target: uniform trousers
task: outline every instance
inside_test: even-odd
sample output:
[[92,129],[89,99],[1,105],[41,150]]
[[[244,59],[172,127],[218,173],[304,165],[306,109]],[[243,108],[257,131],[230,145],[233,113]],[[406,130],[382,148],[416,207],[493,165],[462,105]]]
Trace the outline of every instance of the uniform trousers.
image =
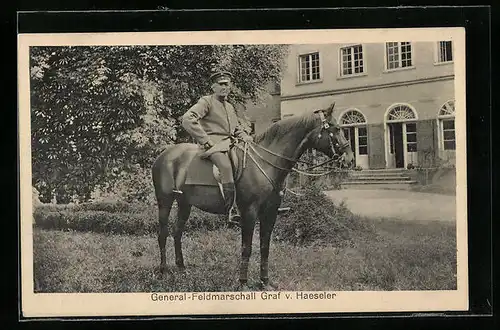
[[232,167],[229,157],[227,152],[216,152],[210,155],[210,157],[211,161],[216,165],[220,172],[221,178],[221,183],[223,184],[230,183],[234,183],[234,181]]

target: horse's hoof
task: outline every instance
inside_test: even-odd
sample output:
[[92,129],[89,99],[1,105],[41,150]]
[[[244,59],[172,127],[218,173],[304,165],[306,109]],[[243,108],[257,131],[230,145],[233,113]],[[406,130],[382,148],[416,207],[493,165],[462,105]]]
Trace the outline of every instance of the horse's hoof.
[[159,269],[159,272],[164,275],[167,273],[167,269],[166,265],[161,265]]
[[240,282],[238,286],[238,291],[246,292],[248,291],[252,291],[249,286],[247,282],[243,283]]
[[227,223],[227,227],[231,229],[237,229],[241,228],[241,226],[240,222],[234,221],[228,221]]
[[247,285],[240,285],[239,290],[239,291],[243,292],[247,292],[252,291],[250,287]]
[[277,286],[272,284],[268,282],[260,281],[259,286],[262,291],[276,291],[278,289]]

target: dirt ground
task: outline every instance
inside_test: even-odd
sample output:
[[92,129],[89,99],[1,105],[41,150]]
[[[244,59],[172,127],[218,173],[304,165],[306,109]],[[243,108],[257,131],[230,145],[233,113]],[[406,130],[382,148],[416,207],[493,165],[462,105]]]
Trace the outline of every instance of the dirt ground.
[[409,221],[456,221],[456,203],[455,196],[451,196],[429,193],[414,192],[402,190],[384,190],[380,189],[370,190],[343,189],[324,192],[336,202],[344,201],[352,212],[365,216],[398,218]]

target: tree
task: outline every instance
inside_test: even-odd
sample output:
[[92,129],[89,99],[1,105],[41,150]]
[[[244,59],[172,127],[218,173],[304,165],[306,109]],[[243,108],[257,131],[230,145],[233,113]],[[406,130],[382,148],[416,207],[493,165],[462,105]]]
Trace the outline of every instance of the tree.
[[111,188],[120,175],[138,164],[144,168],[150,166],[156,155],[168,144],[189,139],[180,125],[179,117],[203,95],[211,92],[207,77],[216,69],[230,70],[234,75],[235,90],[231,95],[233,102],[242,104],[249,100],[257,100],[264,91],[266,84],[271,81],[279,81],[287,48],[280,45],[189,45],[185,46],[118,46],[74,47],[32,47],[31,52],[31,93],[33,185],[40,191],[40,200],[47,202],[56,191],[59,202],[69,202],[76,196],[79,200],[87,200],[96,186]]

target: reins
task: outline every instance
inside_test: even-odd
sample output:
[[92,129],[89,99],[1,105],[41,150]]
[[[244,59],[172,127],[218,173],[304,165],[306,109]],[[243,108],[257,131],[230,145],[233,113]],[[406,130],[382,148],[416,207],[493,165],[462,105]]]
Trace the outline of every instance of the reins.
[[[294,159],[281,155],[270,150],[258,144],[252,142],[252,145],[256,146],[265,151],[275,156],[292,162],[305,164],[310,166],[306,169],[304,169],[308,171],[320,167],[324,166],[326,164],[339,161],[339,157],[338,154],[335,154],[334,158],[329,159],[319,164],[314,164],[314,163],[298,159]],[[335,171],[343,172],[346,170],[340,170],[340,171],[335,168],[329,170],[322,173],[307,173],[296,168],[288,169],[280,167],[274,164],[263,157],[257,152],[253,146],[251,146],[252,150],[263,160],[272,166],[281,170],[291,170],[301,174],[313,176],[319,176],[326,175]]]
[[[333,157],[319,164],[315,164],[311,162],[288,157],[272,151],[254,142],[244,142],[244,147],[237,143],[234,145],[243,152],[243,168],[246,167],[247,154],[258,168],[273,186],[275,190],[279,190],[280,195],[284,196],[284,190],[287,190],[294,194],[301,196],[286,188],[286,181],[284,189],[279,189],[276,183],[272,180],[252,154],[249,152],[249,148],[264,162],[277,169],[284,171],[293,171],[302,175],[316,177],[324,176],[334,172],[346,172],[346,170],[342,168],[342,164],[340,162],[340,157],[336,151],[332,140],[333,136],[332,132],[327,132],[330,144],[330,147],[333,153]],[[270,154],[282,159],[298,164],[301,163],[309,166],[305,171],[301,170],[292,165],[292,168],[286,168],[279,166],[268,160],[264,157],[256,150],[255,146],[265,151]],[[337,163],[337,166],[321,173],[308,173],[306,171],[310,171],[316,168],[321,167],[332,162]],[[326,130],[331,126],[326,119],[322,111],[318,111],[321,121],[322,128]],[[341,146],[342,150],[349,145],[348,141],[345,145]],[[321,136],[320,132],[319,139]]]
[[322,163],[317,165],[315,165],[309,162],[294,159],[281,155],[270,150],[253,142],[245,142],[243,147],[238,144],[234,145],[243,152],[243,169],[246,165],[247,154],[258,168],[272,185],[274,189],[279,191],[280,196],[284,196],[284,192],[285,190],[297,196],[304,196],[291,190],[286,187],[286,181],[284,187],[280,188],[274,181],[266,172],[255,158],[249,151],[250,148],[261,160],[265,162],[271,166],[280,170],[286,171],[290,171],[290,170],[303,175],[317,177],[327,175],[333,172],[341,172],[346,170],[338,170],[335,168],[329,170],[321,173],[308,173],[300,170],[294,167],[290,168],[284,168],[273,163],[265,158],[256,150],[254,146],[257,146],[262,149],[271,154],[283,159],[294,162],[298,162],[314,166],[309,167],[309,169],[316,168],[325,164],[333,162],[338,160],[338,156]]

